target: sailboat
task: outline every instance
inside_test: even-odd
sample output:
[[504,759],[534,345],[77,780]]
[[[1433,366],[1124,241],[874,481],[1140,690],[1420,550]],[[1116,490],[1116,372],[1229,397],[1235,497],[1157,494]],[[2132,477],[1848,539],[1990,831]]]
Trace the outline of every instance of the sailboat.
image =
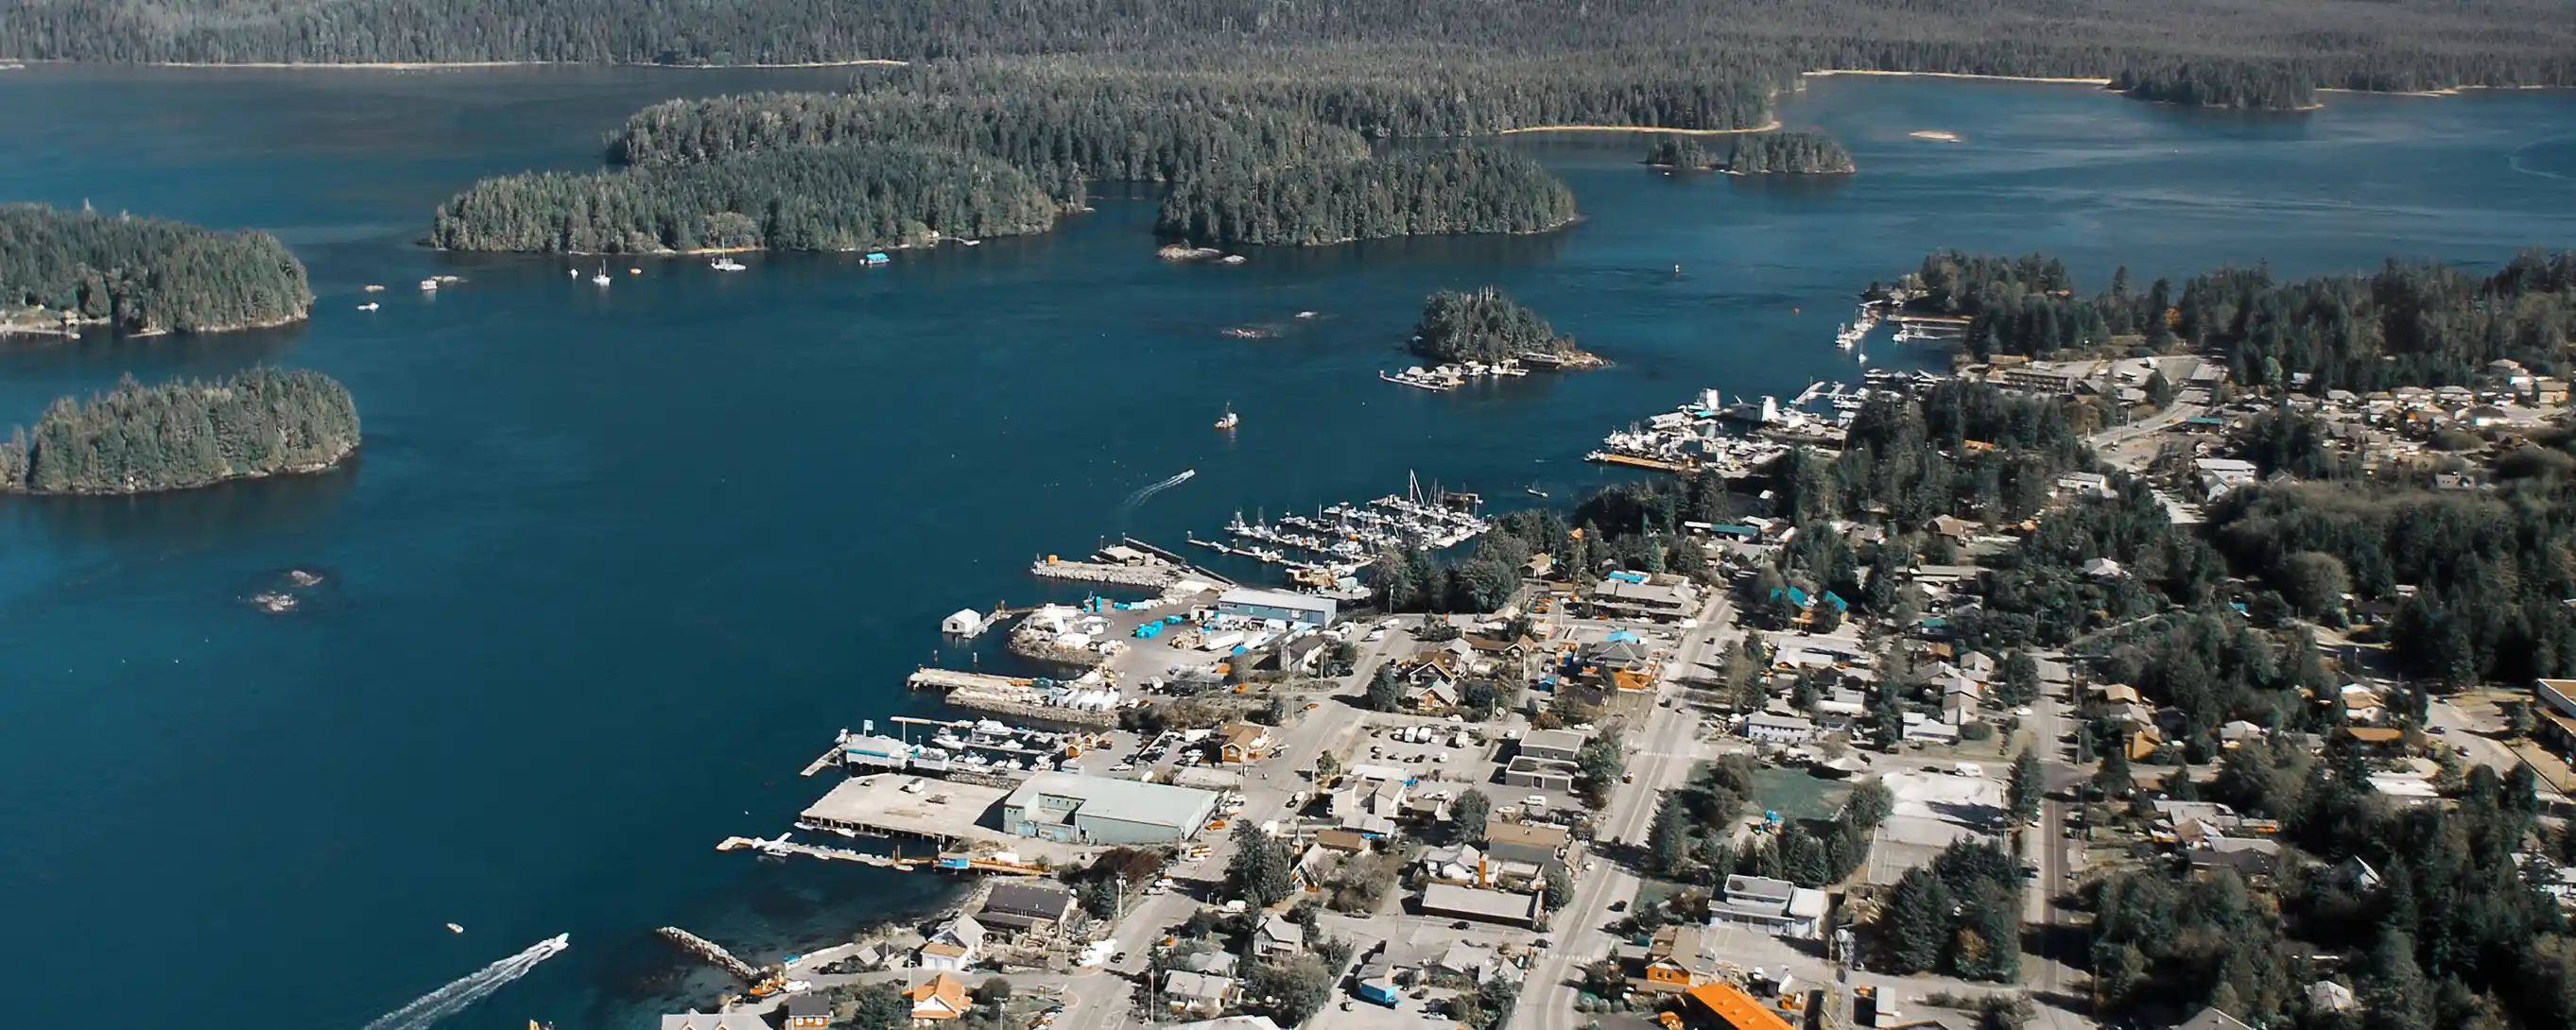
[[606,271],[604,260],[592,280],[594,284],[604,287],[609,285],[613,281]]
[[728,272],[745,270],[746,266],[739,262],[734,260],[728,255],[720,255],[710,262],[710,267],[715,270]]
[[1229,401],[1222,416],[1214,423],[1214,427],[1223,430],[1231,430],[1237,427],[1240,421],[1238,414],[1232,411]]

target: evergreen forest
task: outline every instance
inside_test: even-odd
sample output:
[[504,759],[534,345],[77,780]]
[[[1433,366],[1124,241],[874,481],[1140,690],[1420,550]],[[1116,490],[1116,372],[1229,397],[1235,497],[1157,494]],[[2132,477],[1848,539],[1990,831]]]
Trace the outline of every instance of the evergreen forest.
[[1440,291],[1428,297],[1409,346],[1413,353],[1438,363],[1480,362],[1490,364],[1534,353],[1555,355],[1572,353],[1576,348],[1571,337],[1560,337],[1546,320],[1491,286],[1472,292]]
[[972,238],[1042,232],[1052,227],[1061,204],[1026,173],[995,160],[917,145],[811,147],[741,154],[707,164],[579,174],[531,173],[483,180],[438,208],[431,241],[450,250],[591,253],[643,253],[721,248],[821,251],[856,251],[922,245],[942,236]]
[[360,444],[359,418],[353,401],[343,385],[317,372],[256,368],[217,382],[180,382],[146,387],[127,377],[116,389],[83,403],[64,397],[51,404],[32,427],[19,429],[0,449],[0,490],[47,494],[128,494],[200,487],[231,479],[316,471],[338,463]]
[[1576,216],[1572,192],[1533,160],[1520,155],[1475,148],[1461,148],[1433,153],[1403,153],[1338,164],[1292,166],[1210,175],[1178,182],[1162,200],[1156,233],[1211,245],[1317,245],[1410,235],[1543,232],[1569,224]]
[[305,318],[312,300],[302,263],[276,238],[264,232],[219,232],[176,221],[55,209],[41,205],[0,205],[0,305],[37,305],[129,333],[208,332],[285,323]]
[[1650,145],[1645,161],[1648,165],[1684,169],[1721,169],[1737,174],[1842,174],[1857,171],[1856,163],[1839,141],[1827,133],[1802,131],[1735,134],[1723,157],[1695,138],[1673,135],[1661,136]]
[[1210,49],[1234,51],[1226,64],[1296,73],[1318,53],[1361,56],[1402,74],[1431,73],[1467,54],[1510,55],[1528,85],[1590,70],[1694,69],[1713,79],[1743,78],[1777,90],[1797,71],[1832,68],[2133,79],[2190,89],[2194,96],[2272,97],[2275,91],[2253,85],[2279,76],[2313,87],[2391,90],[2576,83],[2576,25],[2550,0],[2506,0],[2470,6],[2411,0],[2367,4],[2127,4],[2082,0],[2046,7],[1996,0],[1895,8],[1846,0],[1727,0],[1695,5],[1444,0],[1414,3],[1109,5],[1095,0],[1020,0],[964,6],[907,0],[865,5],[825,0],[751,0],[713,5],[667,0],[347,0],[326,4],[280,4],[256,0],[0,0],[0,53],[20,58],[122,62],[436,62],[513,61],[742,65],[1117,51],[1147,65]]
[[2543,375],[2567,369],[2566,344],[2576,330],[2576,254],[2524,253],[2490,275],[2479,275],[2440,265],[2388,262],[2375,272],[2280,281],[2266,267],[2218,269],[2176,285],[2162,278],[2140,290],[2123,268],[2102,292],[2084,297],[2061,261],[2042,255],[2008,258],[1943,252],[1930,255],[1907,285],[1927,290],[1913,308],[1973,318],[1962,344],[1972,356],[2020,355],[2040,358],[2182,348],[2223,356],[2236,383],[2252,387],[2285,388],[2297,377],[2314,389],[2371,390],[2470,383],[2495,359],[2514,359]]

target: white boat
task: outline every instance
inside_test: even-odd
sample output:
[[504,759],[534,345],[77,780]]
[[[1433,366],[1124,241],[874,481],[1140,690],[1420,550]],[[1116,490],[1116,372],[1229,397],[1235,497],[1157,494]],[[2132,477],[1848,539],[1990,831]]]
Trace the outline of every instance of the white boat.
[[1232,411],[1229,402],[1221,418],[1214,423],[1214,427],[1223,430],[1232,430],[1238,426],[1240,420],[1238,414]]
[[464,928],[459,924],[453,922],[449,922],[444,925],[453,933],[460,934],[464,932]]
[[630,267],[629,272],[630,276],[640,276],[641,272],[640,267]]
[[963,246],[971,247],[978,246],[983,242],[979,239],[963,239],[959,241]]
[[730,256],[720,255],[710,262],[710,269],[727,272],[746,270],[747,266],[735,261]]
[[385,287],[380,284],[368,284],[363,287],[363,291],[371,293],[384,291]]
[[435,292],[439,287],[438,280],[434,278],[420,280],[419,288],[425,292]]
[[577,267],[567,269],[568,276],[577,278],[579,274]]
[[380,306],[377,302],[370,302],[357,306],[357,309],[361,311],[374,311],[379,310]]
[[613,281],[606,271],[604,261],[598,272],[592,277],[592,281],[599,286],[608,286]]

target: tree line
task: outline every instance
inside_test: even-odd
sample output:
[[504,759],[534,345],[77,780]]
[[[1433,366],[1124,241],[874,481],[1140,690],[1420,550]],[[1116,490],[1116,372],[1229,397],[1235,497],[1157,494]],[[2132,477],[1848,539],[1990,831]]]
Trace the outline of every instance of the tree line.
[[191,381],[145,387],[128,377],[113,390],[83,403],[67,397],[53,402],[30,429],[18,429],[0,449],[0,489],[47,494],[127,494],[200,487],[230,479],[319,470],[337,462],[357,448],[361,434],[355,403],[342,385],[319,372],[256,368],[214,383]]
[[1648,165],[1685,169],[1721,169],[1737,174],[1842,174],[1857,171],[1856,163],[1840,142],[1828,133],[1804,131],[1735,134],[1723,157],[1696,138],[1676,135],[1659,136],[1650,146],[1645,160]]
[[281,242],[265,232],[220,232],[177,221],[55,209],[41,204],[0,205],[0,303],[41,306],[126,332],[206,332],[278,324],[305,318],[312,299],[303,266]]
[[1567,354],[1576,350],[1572,338],[1559,336],[1544,318],[1489,285],[1472,292],[1438,291],[1428,297],[1409,344],[1411,352],[1438,363],[1480,362],[1491,364],[1529,354]]
[[2576,254],[2527,252],[2484,277],[2439,265],[2387,261],[2376,273],[2277,282],[2267,267],[2225,268],[2193,277],[2177,289],[2164,278],[2139,291],[2122,268],[2105,291],[2081,297],[2062,261],[2042,255],[2008,258],[1944,252],[1932,254],[1906,284],[1927,290],[1914,307],[1973,318],[1961,345],[1980,360],[1999,354],[2039,357],[2110,351],[2123,340],[2145,350],[2185,347],[2221,354],[2237,383],[2280,390],[2304,373],[2309,389],[2379,390],[2408,385],[2435,386],[2473,382],[2496,359],[2514,359],[2543,374],[2566,369],[2565,345],[2576,330]]
[[2409,90],[2458,85],[2563,85],[2576,81],[2576,31],[2547,0],[2505,0],[2465,10],[2430,0],[2395,0],[2362,8],[2311,2],[2230,10],[2078,0],[2058,16],[2038,21],[2009,0],[1977,0],[1899,14],[1855,0],[1728,1],[1684,6],[1624,2],[1575,5],[1431,0],[1425,3],[1109,5],[1093,0],[1007,0],[965,7],[907,1],[863,6],[820,0],[755,0],[711,6],[674,0],[564,0],[537,5],[509,0],[352,0],[324,5],[224,0],[103,0],[91,3],[0,0],[0,53],[29,58],[127,62],[367,62],[532,61],[733,65],[1076,51],[1177,55],[1195,48],[1342,50],[1399,44],[1427,48],[1426,70],[1468,50],[1509,55],[1531,66],[1531,82],[1565,69],[1558,56],[1623,54],[1633,68],[1763,70],[1774,87],[1798,70],[1833,68],[2097,77],[2188,62],[2240,63],[2278,68],[2313,86]]
[[441,206],[435,216],[431,242],[444,250],[633,253],[725,248],[821,251],[854,251],[921,245],[941,236],[975,238],[1041,232],[1051,229],[1062,205],[1025,172],[992,159],[914,145],[816,147],[740,154],[708,164],[579,174],[533,173],[485,179]]
[[1543,232],[1569,224],[1576,216],[1572,191],[1526,156],[1476,148],[1459,148],[1433,153],[1401,153],[1338,164],[1295,165],[1246,171],[1223,171],[1177,183],[1162,200],[1156,233],[1212,245],[1318,245],[1410,235]]
[[2230,61],[2226,62],[2185,62],[2141,68],[2124,68],[2111,78],[2110,88],[2139,99],[2190,106],[2288,111],[2315,107],[2316,86],[2324,84],[2302,75],[2298,69],[2280,64]]

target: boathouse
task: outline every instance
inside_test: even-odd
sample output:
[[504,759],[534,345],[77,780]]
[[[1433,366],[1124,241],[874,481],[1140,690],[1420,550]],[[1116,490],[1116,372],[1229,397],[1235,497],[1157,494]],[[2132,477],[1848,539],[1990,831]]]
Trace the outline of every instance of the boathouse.
[[1222,592],[1217,601],[1218,614],[1255,619],[1279,619],[1290,623],[1321,627],[1331,625],[1337,614],[1337,602],[1321,596],[1282,591],[1239,588]]

